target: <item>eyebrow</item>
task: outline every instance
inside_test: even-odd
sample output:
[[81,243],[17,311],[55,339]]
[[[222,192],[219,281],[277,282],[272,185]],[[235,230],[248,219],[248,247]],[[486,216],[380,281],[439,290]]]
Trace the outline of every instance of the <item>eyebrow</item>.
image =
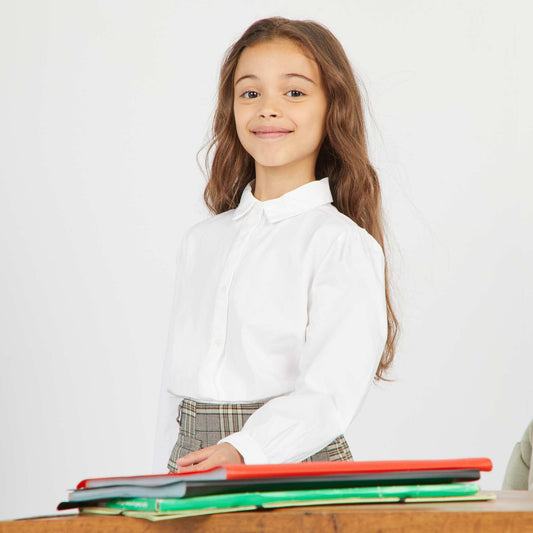
[[[316,85],[316,84],[313,80],[309,78],[304,75],[297,73],[287,73],[280,76],[283,78],[298,77],[310,82]],[[246,78],[254,79],[257,80],[259,79],[256,75],[250,74],[242,76],[235,82],[235,86],[236,85],[241,81]]]

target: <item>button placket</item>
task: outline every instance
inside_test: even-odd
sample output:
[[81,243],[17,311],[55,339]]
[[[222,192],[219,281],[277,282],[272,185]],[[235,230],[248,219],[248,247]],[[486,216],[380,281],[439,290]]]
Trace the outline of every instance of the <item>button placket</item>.
[[264,209],[260,206],[255,206],[244,218],[241,232],[235,241],[229,253],[225,264],[223,273],[221,277],[222,281],[219,287],[215,304],[215,309],[213,329],[213,344],[216,348],[212,349],[212,358],[215,362],[215,366],[213,375],[216,389],[220,392],[219,376],[224,357],[224,348],[227,326],[228,305],[229,299],[229,293],[233,276],[240,262],[244,251],[249,241],[251,235],[261,222]]

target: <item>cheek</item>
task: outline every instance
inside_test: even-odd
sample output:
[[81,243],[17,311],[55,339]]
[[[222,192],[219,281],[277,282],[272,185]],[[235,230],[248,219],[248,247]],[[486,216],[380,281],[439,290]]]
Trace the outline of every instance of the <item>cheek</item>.
[[319,136],[323,135],[325,129],[326,123],[326,110],[324,109],[320,109],[320,111],[316,113],[315,120],[316,129],[318,132]]
[[300,127],[304,126],[308,130],[316,130],[322,128],[324,121],[323,113],[321,109],[316,109],[318,108],[314,107],[313,108],[305,110],[298,114],[295,118],[300,125]]
[[240,112],[234,113],[234,119],[236,127],[236,133],[238,138],[240,142],[243,147],[247,148],[250,142],[250,135],[248,130],[249,122],[248,118],[244,113]]
[[320,113],[314,113],[307,116],[306,124],[305,128],[309,136],[313,138],[320,138],[324,130],[325,122],[324,116]]
[[243,132],[245,131],[247,127],[248,119],[247,115],[243,111],[236,108],[234,108],[234,118],[238,133],[239,132]]

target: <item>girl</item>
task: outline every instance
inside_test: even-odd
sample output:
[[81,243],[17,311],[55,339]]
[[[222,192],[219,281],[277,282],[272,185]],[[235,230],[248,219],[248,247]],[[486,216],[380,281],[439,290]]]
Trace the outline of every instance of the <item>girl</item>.
[[362,104],[355,78],[342,46],[327,28],[315,22],[273,17],[254,22],[227,52],[220,75],[219,96],[210,148],[217,146],[203,198],[215,215],[188,228],[179,248],[173,310],[164,368],[160,408],[158,451],[154,471],[185,472],[231,463],[272,463],[353,459],[343,434],[359,409],[373,379],[380,380],[393,361],[398,324],[390,304],[383,239],[381,197],[377,175],[368,158]]

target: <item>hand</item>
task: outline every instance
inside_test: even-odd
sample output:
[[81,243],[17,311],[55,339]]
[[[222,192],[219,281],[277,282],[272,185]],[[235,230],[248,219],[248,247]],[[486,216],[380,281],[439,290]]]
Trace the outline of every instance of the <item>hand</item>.
[[224,442],[219,444],[211,446],[189,453],[178,460],[178,473],[202,470],[206,470],[218,466],[226,464],[234,464],[245,463],[242,455],[229,443]]

